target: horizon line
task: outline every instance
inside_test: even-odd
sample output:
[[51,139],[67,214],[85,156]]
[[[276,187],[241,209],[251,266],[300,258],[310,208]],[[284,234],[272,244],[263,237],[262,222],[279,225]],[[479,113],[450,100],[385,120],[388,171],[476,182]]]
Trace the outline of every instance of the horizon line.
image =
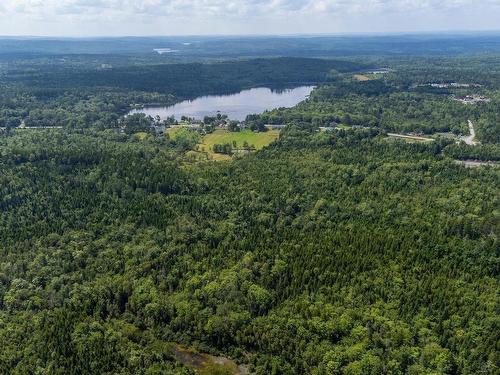
[[199,38],[234,37],[247,38],[252,37],[256,38],[287,37],[325,37],[348,36],[405,36],[430,35],[428,36],[446,35],[451,36],[455,35],[474,34],[500,34],[500,29],[482,30],[459,30],[451,29],[449,30],[408,31],[369,32],[371,31],[349,32],[321,33],[291,33],[277,34],[273,33],[265,34],[252,33],[230,34],[185,34],[129,35],[93,35],[38,35],[26,34],[4,35],[0,34],[0,39],[94,39],[119,38],[170,38],[195,37]]

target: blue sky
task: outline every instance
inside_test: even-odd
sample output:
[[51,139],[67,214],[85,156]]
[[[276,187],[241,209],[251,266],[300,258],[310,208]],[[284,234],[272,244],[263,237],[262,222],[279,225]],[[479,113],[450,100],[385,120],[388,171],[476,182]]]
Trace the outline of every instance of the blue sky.
[[0,35],[88,36],[157,35],[265,34],[297,34],[374,32],[378,33],[436,31],[500,30],[500,0],[0,0]]

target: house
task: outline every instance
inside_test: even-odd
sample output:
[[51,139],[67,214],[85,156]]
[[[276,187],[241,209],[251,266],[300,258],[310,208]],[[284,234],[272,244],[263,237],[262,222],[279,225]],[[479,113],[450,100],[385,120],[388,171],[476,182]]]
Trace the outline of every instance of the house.
[[480,103],[488,103],[492,100],[488,98],[483,96],[475,95],[469,95],[460,98],[456,98],[454,99],[466,105],[470,104],[472,105]]
[[203,125],[200,123],[191,123],[184,126],[187,128],[193,130],[198,130],[202,129]]

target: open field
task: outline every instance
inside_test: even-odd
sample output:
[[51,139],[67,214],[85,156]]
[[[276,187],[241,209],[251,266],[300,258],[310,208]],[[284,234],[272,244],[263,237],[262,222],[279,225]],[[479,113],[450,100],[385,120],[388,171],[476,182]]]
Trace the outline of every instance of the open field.
[[340,124],[336,126],[336,129],[341,130],[348,130],[352,129],[352,127],[347,125],[341,124]]
[[260,132],[258,133],[247,130],[236,132],[229,132],[225,130],[219,129],[205,136],[202,145],[206,148],[212,148],[214,144],[225,144],[227,143],[232,144],[235,140],[237,148],[242,148],[245,141],[250,145],[253,145],[258,151],[271,143],[279,137],[279,130],[272,130],[265,132]]
[[135,133],[135,136],[141,141],[142,141],[146,138],[148,134],[145,132],[137,132],[139,133]]
[[355,75],[354,76],[355,80],[360,81],[367,81],[371,80],[371,78],[365,75],[361,74],[357,74]]
[[216,357],[208,354],[198,353],[192,350],[175,345],[173,348],[173,353],[177,360],[187,367],[193,370],[198,374],[203,375],[214,375],[218,374],[237,375],[244,375],[249,373],[248,368],[243,365],[238,365],[230,359],[225,357]]
[[468,160],[455,160],[455,163],[461,165],[465,166],[467,168],[477,168],[485,166],[495,167],[500,165],[499,163],[492,161],[484,162],[486,161]]
[[259,150],[276,140],[279,136],[279,130],[272,130],[265,132],[261,132],[257,133],[249,130],[245,130],[238,132],[231,132],[221,129],[217,129],[216,131],[203,137],[202,143],[200,143],[198,149],[203,152],[204,151],[208,153],[213,160],[229,160],[232,158],[227,155],[217,154],[212,152],[214,144],[229,144],[233,145],[233,142],[236,142],[236,148],[243,148],[245,140],[249,146],[254,146],[256,150]]
[[360,82],[364,82],[373,80],[377,80],[381,78],[383,76],[380,74],[367,73],[365,74],[355,74],[354,77],[355,80]]
[[183,129],[180,127],[171,127],[173,128],[168,128],[165,130],[166,134],[167,134],[173,139],[175,139],[177,133]]

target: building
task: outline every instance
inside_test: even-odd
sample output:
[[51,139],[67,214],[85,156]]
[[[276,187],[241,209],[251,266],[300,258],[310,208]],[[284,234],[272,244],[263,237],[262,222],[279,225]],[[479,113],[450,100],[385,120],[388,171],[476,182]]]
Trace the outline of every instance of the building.
[[460,98],[456,98],[454,99],[466,105],[470,104],[472,105],[482,103],[488,103],[492,100],[488,98],[483,96],[475,95],[469,95]]

